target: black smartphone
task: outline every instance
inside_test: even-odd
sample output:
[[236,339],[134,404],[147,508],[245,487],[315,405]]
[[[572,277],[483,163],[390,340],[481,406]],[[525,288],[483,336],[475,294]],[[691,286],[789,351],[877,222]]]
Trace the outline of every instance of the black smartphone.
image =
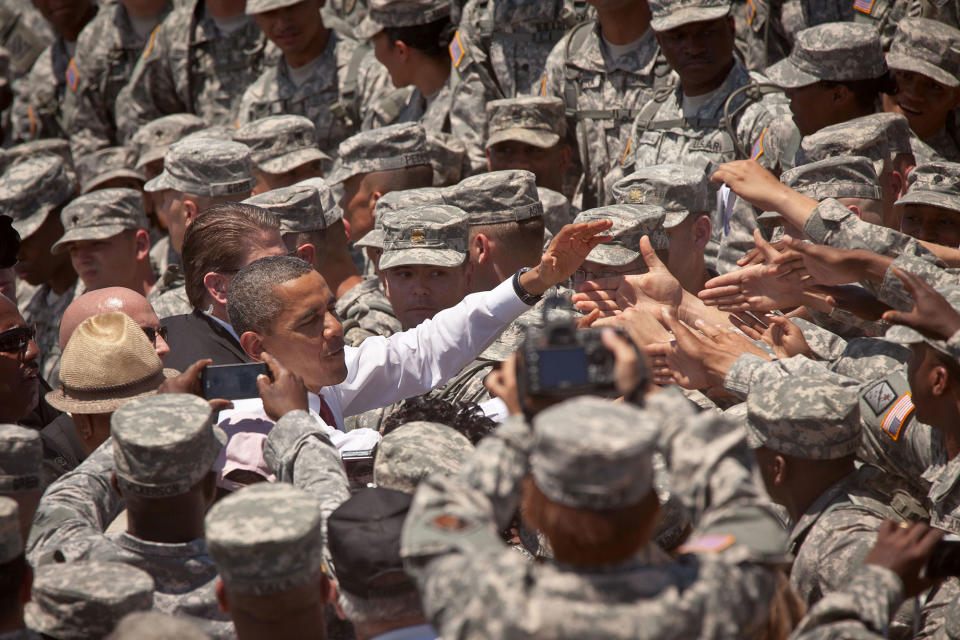
[[368,450],[363,450],[345,451],[341,452],[341,457],[350,486],[351,491],[354,492],[365,487],[373,481],[373,469],[376,452],[376,446],[372,449]]
[[960,536],[952,535],[947,535],[938,542],[926,565],[926,577],[933,580],[950,577],[960,576]]
[[264,362],[240,364],[209,366],[202,371],[201,382],[205,399],[225,399],[230,400],[259,397],[259,393],[256,382],[259,375],[264,374],[272,377],[268,367]]

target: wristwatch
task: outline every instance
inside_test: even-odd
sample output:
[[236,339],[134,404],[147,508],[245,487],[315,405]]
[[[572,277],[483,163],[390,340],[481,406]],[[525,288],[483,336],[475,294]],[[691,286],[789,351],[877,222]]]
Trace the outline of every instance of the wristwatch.
[[532,295],[524,289],[520,283],[520,276],[526,272],[532,270],[530,267],[523,267],[514,274],[512,282],[515,293],[519,297],[521,301],[530,306],[534,305],[542,299],[544,295]]

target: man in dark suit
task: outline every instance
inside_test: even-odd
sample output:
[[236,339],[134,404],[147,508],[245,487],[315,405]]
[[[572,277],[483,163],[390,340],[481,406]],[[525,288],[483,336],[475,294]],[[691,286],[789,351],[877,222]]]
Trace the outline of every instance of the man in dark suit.
[[192,313],[165,318],[162,323],[167,329],[171,351],[165,360],[166,366],[183,371],[201,358],[211,358],[214,365],[245,363],[249,361],[230,324],[226,309],[227,294],[234,275],[242,268],[259,258],[287,253],[275,215],[258,207],[239,203],[223,203],[211,207],[198,215],[185,232],[182,257],[186,294],[193,308]]

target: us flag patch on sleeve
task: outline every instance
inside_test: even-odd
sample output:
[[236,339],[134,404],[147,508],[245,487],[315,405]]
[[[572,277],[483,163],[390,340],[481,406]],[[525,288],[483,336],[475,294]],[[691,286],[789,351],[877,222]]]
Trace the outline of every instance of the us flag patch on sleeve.
[[465,51],[461,42],[459,30],[455,32],[454,38],[450,41],[449,50],[451,60],[455,67],[459,69],[459,67],[465,54]]
[[75,60],[71,59],[65,74],[65,79],[67,84],[72,91],[76,92],[78,84],[79,76],[77,69],[75,65]]
[[767,135],[768,128],[765,128],[761,133],[759,137],[755,142],[752,148],[751,153],[751,159],[756,160],[763,155],[764,151],[764,140],[766,133]]
[[867,15],[871,15],[876,2],[876,0],[854,0],[853,7],[856,10]]
[[897,440],[904,424],[905,424],[915,408],[909,391],[900,397],[886,414],[881,424],[881,429],[895,441]]

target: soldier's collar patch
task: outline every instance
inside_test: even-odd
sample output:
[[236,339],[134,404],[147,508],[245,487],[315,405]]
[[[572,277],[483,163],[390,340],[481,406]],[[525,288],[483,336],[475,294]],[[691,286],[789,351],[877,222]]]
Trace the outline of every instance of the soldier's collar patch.
[[418,243],[423,243],[425,240],[425,233],[423,229],[415,229],[411,231],[411,242]]
[[736,542],[735,536],[729,535],[707,535],[688,542],[679,548],[679,553],[716,553],[728,548]]

